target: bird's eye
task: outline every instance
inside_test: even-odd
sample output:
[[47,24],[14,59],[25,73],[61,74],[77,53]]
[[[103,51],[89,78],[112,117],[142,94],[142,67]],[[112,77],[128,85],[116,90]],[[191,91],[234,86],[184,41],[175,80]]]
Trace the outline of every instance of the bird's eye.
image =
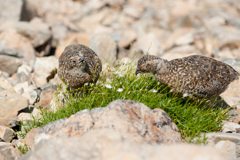
[[76,63],[76,61],[74,60],[71,61],[74,63]]

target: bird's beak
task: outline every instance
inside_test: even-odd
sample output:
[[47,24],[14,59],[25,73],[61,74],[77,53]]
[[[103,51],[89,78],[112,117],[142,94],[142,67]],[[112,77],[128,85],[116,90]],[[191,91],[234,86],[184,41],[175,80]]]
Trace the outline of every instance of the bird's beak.
[[82,62],[86,62],[86,60],[83,56],[80,61]]
[[140,70],[136,70],[135,75],[137,75],[142,72]]

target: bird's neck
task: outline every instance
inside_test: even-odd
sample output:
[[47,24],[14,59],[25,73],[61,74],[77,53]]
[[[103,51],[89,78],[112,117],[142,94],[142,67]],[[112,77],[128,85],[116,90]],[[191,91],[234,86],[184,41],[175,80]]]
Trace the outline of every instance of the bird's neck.
[[163,74],[167,72],[168,72],[169,65],[170,65],[167,60],[163,59],[156,59],[152,61],[154,61],[153,70],[152,68],[153,74]]

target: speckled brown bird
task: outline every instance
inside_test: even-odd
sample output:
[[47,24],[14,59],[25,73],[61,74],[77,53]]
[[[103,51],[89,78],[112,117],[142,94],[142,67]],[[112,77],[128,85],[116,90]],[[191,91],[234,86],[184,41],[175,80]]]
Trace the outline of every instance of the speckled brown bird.
[[59,67],[57,72],[59,77],[66,83],[68,83],[70,89],[76,89],[81,87],[86,83],[92,83],[97,81],[102,70],[102,65],[101,61],[96,53],[88,47],[81,44],[73,44],[66,47],[62,54],[59,58]]
[[158,81],[166,85],[170,86],[171,91],[175,92],[180,93],[185,96],[190,96],[194,98],[209,98],[209,99],[217,97],[220,94],[225,91],[229,84],[233,81],[239,79],[239,73],[230,66],[224,63],[208,57],[197,55],[190,56],[169,61],[152,55],[144,55],[138,62],[137,67],[136,74],[141,73],[152,73]]

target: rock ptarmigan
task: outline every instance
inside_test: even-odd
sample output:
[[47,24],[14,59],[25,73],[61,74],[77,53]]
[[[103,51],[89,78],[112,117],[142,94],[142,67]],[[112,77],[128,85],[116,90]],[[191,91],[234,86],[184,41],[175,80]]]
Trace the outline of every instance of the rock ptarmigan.
[[216,97],[227,89],[228,85],[233,81],[239,79],[239,73],[230,66],[224,63],[208,57],[198,55],[194,55],[169,61],[152,55],[146,55],[139,59],[137,66],[136,74],[141,73],[152,73],[158,81],[166,85],[170,86],[171,91],[179,93],[183,95],[191,96],[197,98],[206,98],[210,99]]
[[62,54],[59,58],[59,67],[57,72],[59,77],[66,83],[68,84],[70,89],[76,89],[81,87],[86,83],[93,83],[97,81],[102,70],[102,65],[101,61],[96,53],[88,47],[81,44],[73,44],[66,47]]

